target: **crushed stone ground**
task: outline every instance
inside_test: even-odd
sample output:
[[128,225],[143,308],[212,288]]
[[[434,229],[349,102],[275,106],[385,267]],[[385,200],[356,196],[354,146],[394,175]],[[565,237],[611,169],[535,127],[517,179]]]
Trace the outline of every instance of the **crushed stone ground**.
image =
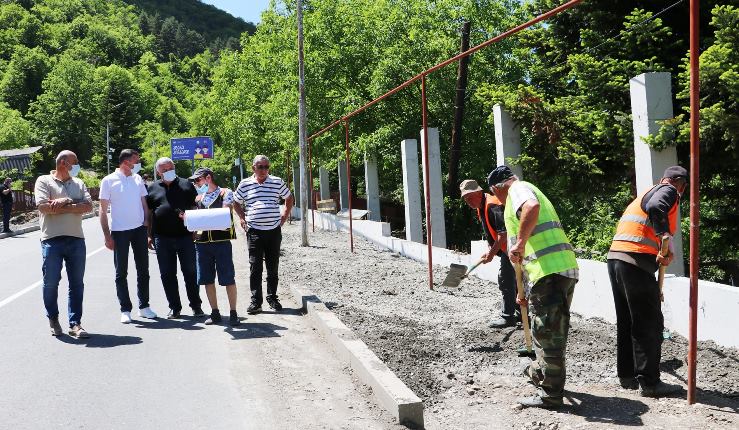
[[[542,429],[602,429],[623,426],[643,426],[656,429],[739,428],[739,351],[707,342],[699,343],[697,379],[698,383],[698,404],[688,407],[685,395],[663,399],[642,398],[637,392],[617,388],[615,352],[615,326],[598,319],[585,319],[573,314],[567,353],[566,406],[558,411],[516,408],[515,398],[534,394],[535,390],[519,372],[529,359],[518,357],[515,352],[524,342],[521,328],[490,329],[487,324],[498,308],[501,300],[496,284],[473,277],[464,280],[460,289],[449,290],[439,286],[447,270],[441,266],[434,269],[435,291],[428,290],[426,265],[400,256],[355,236],[355,254],[350,254],[347,233],[318,231],[309,235],[311,247],[300,247],[299,225],[294,223],[283,228],[283,255],[280,267],[282,285],[294,283],[309,287],[424,401],[426,426],[430,429],[487,429],[491,428]],[[687,341],[675,335],[663,344],[662,377],[667,382],[686,384]]]

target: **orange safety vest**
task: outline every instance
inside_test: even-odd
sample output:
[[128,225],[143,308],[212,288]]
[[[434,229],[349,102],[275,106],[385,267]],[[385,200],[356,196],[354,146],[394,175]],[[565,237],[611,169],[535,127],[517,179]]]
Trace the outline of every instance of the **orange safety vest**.
[[[499,199],[493,195],[482,193],[485,197],[484,214],[484,220],[486,227],[495,241],[498,241],[498,235],[489,218],[489,207],[492,205],[503,206]],[[507,245],[504,241],[501,246],[501,250],[506,251],[507,249]],[[482,223],[483,218],[480,212],[479,207],[477,210],[478,217]]]
[[[654,229],[649,220],[648,215],[641,207],[641,203],[645,195],[654,189],[654,187],[639,196],[629,204],[619,221],[610,249],[612,251],[641,253],[657,255],[660,249],[660,240],[656,235]],[[679,197],[668,213],[669,233],[673,236],[677,228],[677,217],[679,202]]]

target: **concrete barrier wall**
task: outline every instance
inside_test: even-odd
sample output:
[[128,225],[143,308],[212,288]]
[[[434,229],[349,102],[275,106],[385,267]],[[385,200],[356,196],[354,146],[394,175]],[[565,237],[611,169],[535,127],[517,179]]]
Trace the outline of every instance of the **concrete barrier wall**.
[[[739,347],[739,336],[735,331],[739,324],[739,288],[706,281],[699,281],[699,289],[698,340],[711,340],[722,346]],[[615,310],[606,263],[590,260],[578,259],[580,270],[580,279],[576,287],[571,310],[587,318],[598,317],[615,324]],[[666,327],[683,336],[688,337],[689,295],[689,279],[684,277],[667,276],[665,280],[664,289],[665,300],[663,307]],[[427,245],[391,237],[389,224],[381,222],[354,220],[353,224],[354,234],[362,237],[378,245],[420,262],[427,262]],[[433,261],[435,265],[448,266],[452,263],[469,265],[487,250],[486,241],[476,241],[471,243],[471,254],[464,254],[441,248],[433,247]],[[348,220],[315,211],[315,227],[335,231],[348,231]],[[499,258],[490,263],[478,267],[473,274],[479,278],[496,282],[499,268]],[[293,210],[293,216],[299,218],[299,211]]]

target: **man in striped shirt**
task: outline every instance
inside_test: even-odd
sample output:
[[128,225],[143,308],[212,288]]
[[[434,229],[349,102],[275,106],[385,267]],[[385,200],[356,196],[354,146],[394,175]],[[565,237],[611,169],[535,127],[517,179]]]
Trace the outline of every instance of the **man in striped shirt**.
[[[234,208],[240,219],[242,228],[246,231],[249,252],[251,303],[247,310],[249,314],[261,313],[262,297],[262,283],[263,261],[267,265],[267,290],[266,301],[273,310],[280,311],[282,307],[277,298],[278,270],[281,240],[281,227],[287,219],[294,203],[294,199],[283,180],[278,177],[269,175],[270,161],[265,155],[257,155],[253,161],[252,169],[254,173],[251,177],[242,180],[234,193]],[[280,198],[286,201],[283,209],[280,205]]]

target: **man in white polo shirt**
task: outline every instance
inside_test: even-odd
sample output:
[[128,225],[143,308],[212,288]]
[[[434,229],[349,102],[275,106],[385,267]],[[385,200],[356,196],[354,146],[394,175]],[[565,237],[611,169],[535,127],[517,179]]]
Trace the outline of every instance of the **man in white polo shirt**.
[[[100,197],[101,211],[100,222],[105,238],[105,246],[114,251],[115,279],[117,294],[120,305],[122,323],[130,323],[132,307],[127,284],[129,245],[133,251],[137,274],[137,289],[139,304],[139,316],[146,318],[157,318],[156,313],[149,307],[149,284],[147,234],[146,219],[144,215],[148,210],[146,199],[147,193],[146,187],[142,179],[137,173],[141,168],[138,151],[124,148],[119,155],[119,169],[102,179],[100,186]],[[110,226],[106,214],[110,206]]]
[[[262,297],[262,284],[263,262],[267,265],[267,291],[266,300],[271,308],[277,311],[283,309],[277,298],[278,272],[281,238],[281,227],[289,215],[294,202],[294,198],[281,178],[269,174],[269,159],[263,155],[258,155],[254,158],[252,167],[254,174],[250,177],[242,180],[234,193],[234,209],[240,217],[242,227],[247,233],[250,268],[251,303],[247,310],[249,314],[261,313]],[[286,204],[281,212],[279,201],[282,197]]]

